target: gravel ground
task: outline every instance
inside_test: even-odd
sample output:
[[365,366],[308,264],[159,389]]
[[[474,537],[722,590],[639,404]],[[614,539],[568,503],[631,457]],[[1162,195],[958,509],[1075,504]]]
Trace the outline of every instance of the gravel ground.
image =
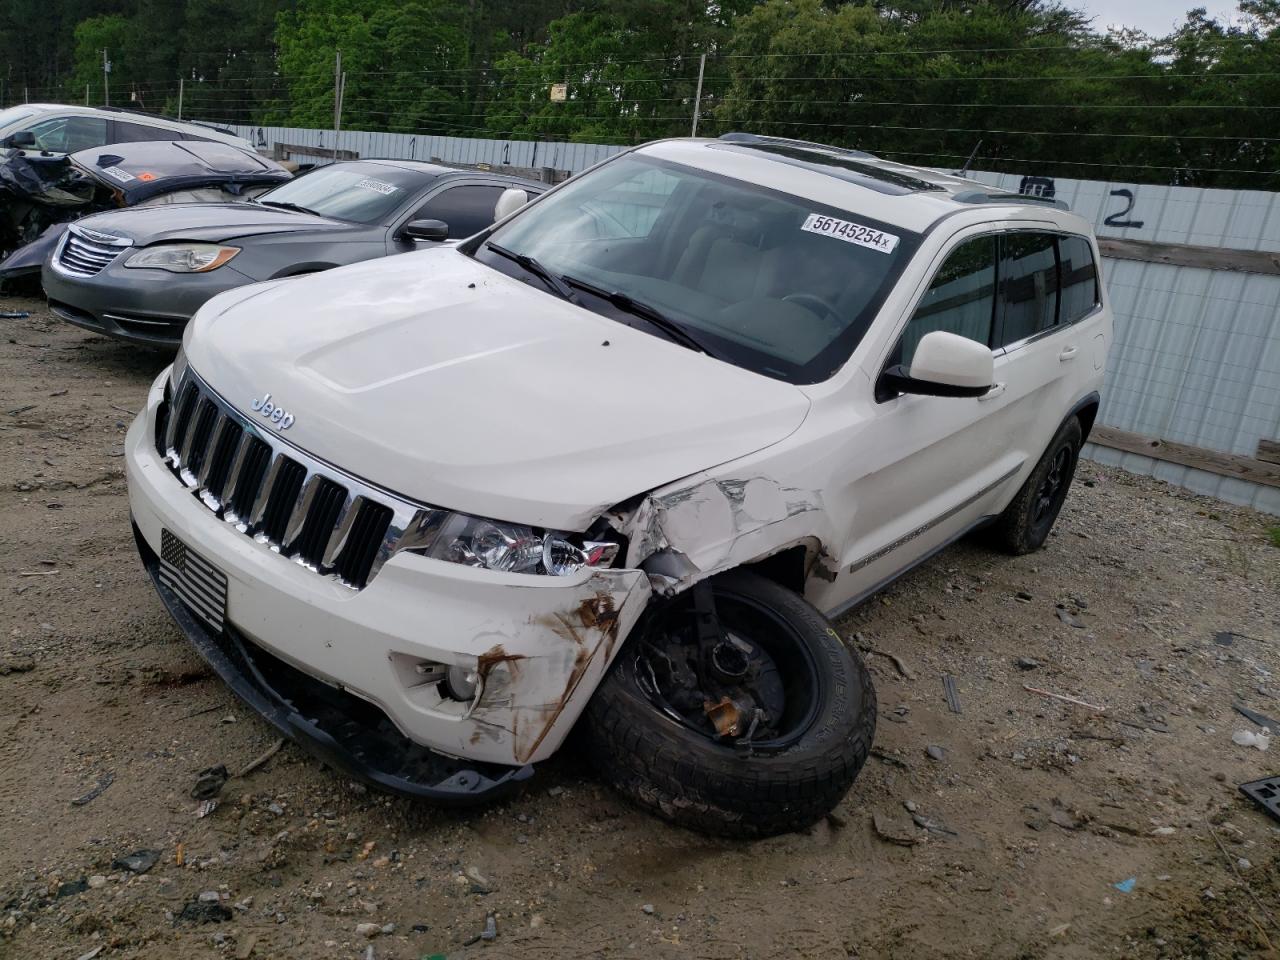
[[[228,782],[212,815],[199,819],[189,793],[201,769],[221,763],[235,772],[276,742],[270,729],[233,698],[173,628],[138,564],[129,528],[121,454],[125,425],[167,357],[107,341],[53,320],[38,301],[4,299],[0,310],[30,310],[30,318],[0,321],[0,855],[0,958],[228,957],[397,958],[489,956],[1091,958],[1255,957],[1280,940],[1280,826],[1238,794],[1236,784],[1278,771],[1280,756],[1233,744],[1233,731],[1258,729],[1231,709],[1236,701],[1280,718],[1280,551],[1266,536],[1273,519],[1085,462],[1049,545],[1037,555],[1008,559],[971,542],[955,546],[837,623],[841,636],[864,649],[878,686],[881,714],[874,756],[836,814],[808,832],[748,844],[708,839],[663,824],[621,802],[568,747],[516,798],[485,809],[453,813],[376,795],[336,776],[289,744],[255,772]],[[157,863],[136,874],[120,858],[153,850]],[[954,676],[962,712],[949,711],[942,676]],[[1027,691],[1027,685],[1106,708],[1098,711]],[[491,916],[497,937],[477,940]]]

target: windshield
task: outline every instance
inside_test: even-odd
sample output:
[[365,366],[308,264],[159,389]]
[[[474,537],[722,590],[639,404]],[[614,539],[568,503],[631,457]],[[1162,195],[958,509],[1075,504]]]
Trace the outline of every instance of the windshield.
[[283,204],[302,208],[323,216],[362,223],[373,223],[381,221],[427,183],[429,178],[418,172],[388,165],[360,163],[345,163],[317,168],[262,195],[258,202]]
[[639,154],[628,154],[561,188],[492,234],[491,239],[509,253],[506,257],[480,244],[475,258],[506,273],[527,278],[533,271],[511,253],[570,283],[581,305],[626,322],[635,322],[637,303],[684,329],[713,355],[751,370],[796,384],[825,380],[849,358],[919,241],[918,235],[848,211]]
[[35,114],[35,111],[23,106],[16,106],[0,111],[0,133],[7,133],[9,127],[18,124],[18,122]]

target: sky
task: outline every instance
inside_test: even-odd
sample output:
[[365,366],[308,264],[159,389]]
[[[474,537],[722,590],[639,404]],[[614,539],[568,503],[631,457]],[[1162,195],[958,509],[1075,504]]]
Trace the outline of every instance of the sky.
[[1103,33],[1112,24],[1136,27],[1155,36],[1167,35],[1181,22],[1187,10],[1199,6],[1205,6],[1211,16],[1225,20],[1235,13],[1234,4],[1220,0],[1073,0],[1068,0],[1066,6],[1085,10],[1087,14],[1095,17],[1093,28]]

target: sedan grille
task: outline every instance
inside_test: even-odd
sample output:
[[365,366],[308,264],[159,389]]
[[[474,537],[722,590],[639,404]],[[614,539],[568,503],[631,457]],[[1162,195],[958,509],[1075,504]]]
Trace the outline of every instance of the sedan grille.
[[[97,274],[121,254],[130,245],[126,238],[109,238],[102,234],[103,240],[94,239],[73,227],[68,229],[68,233],[57,254],[56,263],[63,273],[79,277],[91,277]],[[105,242],[108,238],[113,242]]]
[[156,446],[171,469],[207,508],[254,540],[316,572],[357,590],[368,584],[388,558],[400,550],[421,545],[421,536],[437,528],[447,512],[413,503],[342,472],[284,441],[274,430],[234,410],[188,367],[181,382],[167,389],[156,420]]

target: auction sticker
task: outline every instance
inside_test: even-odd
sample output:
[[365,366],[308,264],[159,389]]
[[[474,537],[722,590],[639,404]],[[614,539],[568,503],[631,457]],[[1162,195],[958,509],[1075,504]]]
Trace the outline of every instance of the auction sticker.
[[135,179],[133,175],[122,169],[117,166],[109,166],[103,168],[103,172],[109,175],[120,182],[129,182]]
[[357,182],[357,187],[373,191],[383,195],[391,195],[400,189],[394,185],[390,184],[371,178],[364,178]]
[[856,223],[814,213],[807,217],[801,228],[805,231],[842,240],[872,249],[885,254],[892,253],[900,240],[898,236]]

